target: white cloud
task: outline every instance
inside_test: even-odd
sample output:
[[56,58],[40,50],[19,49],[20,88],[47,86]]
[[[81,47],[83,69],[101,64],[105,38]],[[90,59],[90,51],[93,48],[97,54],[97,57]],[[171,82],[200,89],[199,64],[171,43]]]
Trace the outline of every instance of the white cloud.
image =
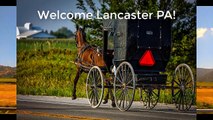
[[213,33],[213,28],[210,28],[211,33]]
[[[198,28],[197,31],[197,38],[202,38],[207,31],[207,28]],[[210,29],[213,30],[213,28]]]

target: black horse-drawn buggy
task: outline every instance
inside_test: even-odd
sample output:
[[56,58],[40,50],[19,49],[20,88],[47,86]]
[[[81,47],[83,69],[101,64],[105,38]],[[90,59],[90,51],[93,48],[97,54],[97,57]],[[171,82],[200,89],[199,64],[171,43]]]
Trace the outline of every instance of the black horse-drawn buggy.
[[[172,43],[171,38],[171,20],[161,20],[154,19],[150,20],[104,20],[103,25],[104,42],[103,49],[103,58],[107,67],[91,66],[87,76],[86,85],[86,90],[88,99],[90,104],[93,108],[97,108],[102,102],[103,97],[105,88],[109,88],[113,90],[113,95],[115,102],[116,106],[119,110],[124,111],[128,110],[131,106],[134,99],[136,89],[140,91],[140,99],[143,104],[147,108],[151,109],[155,107],[159,99],[161,90],[171,89],[172,101],[176,106],[178,110],[189,110],[191,106],[194,102],[195,92],[195,82],[193,74],[191,68],[186,64],[182,64],[178,65],[174,71],[174,74],[171,81],[167,81],[167,74],[165,74],[165,69],[170,58],[171,54],[171,47]],[[107,84],[106,81],[110,81],[111,84]]]

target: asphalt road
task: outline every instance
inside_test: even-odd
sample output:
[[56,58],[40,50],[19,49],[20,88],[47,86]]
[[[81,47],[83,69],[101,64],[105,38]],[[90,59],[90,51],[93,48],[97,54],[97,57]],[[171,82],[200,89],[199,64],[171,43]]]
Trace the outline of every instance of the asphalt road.
[[185,112],[180,112],[175,109],[174,105],[170,105],[160,104],[157,105],[154,110],[148,110],[144,108],[142,108],[141,104],[138,102],[134,102],[129,111],[123,112],[120,111],[116,108],[111,108],[110,103],[108,104],[102,105],[98,108],[94,109],[90,107],[88,102],[87,99],[83,99],[71,100],[71,98],[61,97],[36,96],[26,96],[18,95],[17,112],[17,116],[18,120],[73,120],[93,120],[91,119],[100,120],[195,120],[196,118],[196,111],[194,106],[191,111]]

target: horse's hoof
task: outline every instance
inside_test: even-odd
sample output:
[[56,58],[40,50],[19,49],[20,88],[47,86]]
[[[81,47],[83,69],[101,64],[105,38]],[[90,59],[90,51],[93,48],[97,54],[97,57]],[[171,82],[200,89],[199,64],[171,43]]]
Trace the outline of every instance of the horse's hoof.
[[108,102],[108,100],[104,100],[103,104],[107,104]]
[[112,102],[111,106],[113,107],[117,107],[116,106],[115,102]]
[[74,96],[73,95],[72,100],[74,100],[78,97]]

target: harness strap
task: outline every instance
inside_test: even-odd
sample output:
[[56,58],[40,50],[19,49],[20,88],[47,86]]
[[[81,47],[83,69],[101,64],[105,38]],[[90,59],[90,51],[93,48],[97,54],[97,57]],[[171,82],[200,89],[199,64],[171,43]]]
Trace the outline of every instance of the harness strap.
[[79,58],[82,58],[80,57],[83,53],[84,52],[89,48],[90,48],[94,47],[92,46],[88,44],[85,46],[84,46],[78,54],[76,60],[76,61],[81,62],[83,61]]

